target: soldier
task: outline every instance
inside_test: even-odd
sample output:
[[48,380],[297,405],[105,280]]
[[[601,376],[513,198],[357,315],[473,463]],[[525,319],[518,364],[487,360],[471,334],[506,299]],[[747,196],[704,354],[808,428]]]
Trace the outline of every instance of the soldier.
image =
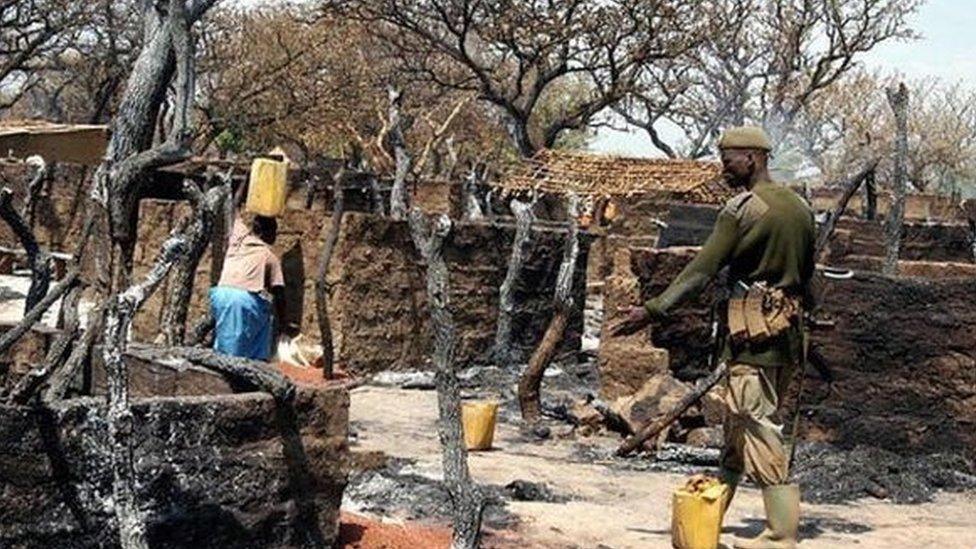
[[719,142],[724,178],[731,187],[744,190],[725,204],[710,235],[701,250],[664,292],[639,307],[630,308],[625,319],[610,331],[615,335],[631,334],[668,315],[679,302],[700,292],[722,267],[729,266],[730,299],[727,320],[729,327],[722,358],[729,366],[726,399],[725,444],[721,460],[721,477],[733,493],[743,473],[747,475],[762,489],[767,519],[765,529],[756,539],[736,540],[735,548],[780,548],[796,546],[799,513],[799,487],[788,483],[789,454],[780,425],[773,418],[803,352],[802,309],[814,268],[815,224],[810,206],[792,190],[771,180],[767,165],[771,148],[767,135],[758,127],[739,127],[726,130]]

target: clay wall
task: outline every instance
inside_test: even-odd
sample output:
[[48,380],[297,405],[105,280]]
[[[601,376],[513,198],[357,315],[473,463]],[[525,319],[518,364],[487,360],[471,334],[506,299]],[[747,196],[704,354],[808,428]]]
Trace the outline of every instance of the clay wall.
[[[842,444],[870,443],[901,453],[930,452],[948,448],[973,452],[976,447],[976,309],[972,303],[976,282],[972,277],[929,279],[905,277],[886,277],[875,273],[857,272],[852,280],[830,282],[823,301],[824,316],[837,322],[834,330],[815,333],[811,340],[821,351],[834,380],[832,386],[811,371],[806,378],[807,392],[804,398],[804,430],[807,438],[826,439]],[[671,372],[681,380],[701,376],[709,349],[708,306],[714,296],[710,287],[698,298],[679,307],[671,319],[652,328],[652,344],[669,351]],[[695,249],[635,250],[632,263],[644,300],[659,292],[691,258]]]
[[[256,546],[274,548],[316,546],[331,546],[337,536],[342,493],[346,483],[348,392],[340,387],[300,388],[292,405],[276,404],[271,397],[260,393],[175,398],[163,397],[133,399],[136,481],[137,496],[146,514],[150,545],[177,548],[214,547],[242,548]],[[0,406],[0,475],[4,505],[0,507],[0,546],[24,548],[65,547],[116,547],[118,537],[111,508],[112,476],[108,455],[99,450],[108,445],[103,398],[82,398],[68,400],[51,409]]]

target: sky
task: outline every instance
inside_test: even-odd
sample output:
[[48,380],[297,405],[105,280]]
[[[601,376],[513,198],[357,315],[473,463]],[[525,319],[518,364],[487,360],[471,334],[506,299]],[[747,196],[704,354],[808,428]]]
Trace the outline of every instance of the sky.
[[[910,80],[936,77],[948,82],[960,82],[968,86],[976,87],[976,0],[931,0],[920,8],[911,21],[912,27],[922,35],[921,39],[909,42],[884,44],[862,58],[864,66],[869,69],[879,69],[885,72],[899,74]],[[602,128],[588,148],[593,151],[628,156],[658,156],[645,133],[639,130],[623,131]],[[672,138],[681,134],[674,128],[661,128],[661,133]]]

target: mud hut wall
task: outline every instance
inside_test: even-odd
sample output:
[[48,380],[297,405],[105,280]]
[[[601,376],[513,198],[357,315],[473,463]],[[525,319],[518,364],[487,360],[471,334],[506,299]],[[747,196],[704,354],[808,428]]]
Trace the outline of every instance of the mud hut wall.
[[[333,290],[332,311],[339,362],[354,371],[371,372],[387,369],[426,368],[432,342],[427,317],[423,267],[411,241],[406,223],[360,214],[350,214],[344,218],[341,236],[333,259],[335,267],[329,275]],[[515,227],[478,223],[460,223],[455,225],[444,251],[450,273],[451,305],[458,333],[457,360],[466,362],[482,358],[492,346],[498,311],[498,290],[504,278]],[[520,282],[516,288],[516,308],[513,333],[516,345],[528,350],[538,342],[552,313],[552,299],[555,281],[561,259],[564,234],[561,230],[536,230],[526,255]],[[578,350],[582,331],[582,304],[584,299],[586,258],[591,238],[583,237],[574,285],[577,313],[572,317],[561,351]]]
[[[854,279],[830,283],[822,305],[826,316],[836,321],[835,330],[813,334],[812,343],[820,348],[835,379],[830,386],[811,370],[807,376],[803,427],[806,438],[831,440],[840,444],[873,444],[904,454],[952,449],[976,453],[976,309],[971,301],[976,289],[976,278],[928,280],[919,278],[886,277],[876,273],[856,272]],[[653,329],[653,343],[668,350],[671,358],[670,370],[680,379],[689,379],[701,374],[701,364],[708,351],[708,307],[713,291],[710,287],[701,297],[679,307],[671,319]],[[635,250],[633,268],[640,281],[643,297],[650,297],[660,291],[694,255],[695,249]]]
[[[920,222],[954,222],[965,221],[965,217],[958,205],[958,201],[947,196],[928,194],[908,194],[906,199],[904,216],[906,220]],[[810,200],[813,207],[819,211],[829,210],[834,208],[843,194],[843,189],[825,188],[817,188],[811,190]],[[863,193],[859,193],[850,198],[847,211],[859,213],[864,211],[863,199]],[[877,199],[877,214],[883,217],[889,210],[891,201],[889,196],[885,194],[878,194]]]
[[[319,536],[330,547],[338,534],[339,510],[346,479],[348,392],[340,387],[300,388],[292,405],[276,405],[270,396],[258,393],[196,397],[135,399],[133,403],[137,497],[147,513],[150,545],[172,547],[302,547],[307,535]],[[33,548],[61,546],[69,539],[72,547],[114,547],[118,541],[110,506],[112,479],[108,455],[100,450],[108,445],[102,398],[72,399],[51,409],[0,406],[0,476],[3,480],[4,505],[0,509],[0,546]]]
[[[37,204],[35,220],[35,235],[41,245],[50,250],[60,252],[72,252],[82,228],[87,207],[91,168],[70,164],[52,164],[50,178]],[[26,196],[28,184],[35,174],[35,169],[22,162],[0,162],[0,185],[8,187],[14,192],[14,205],[19,211]],[[0,223],[0,245],[11,247],[21,247],[6,223]]]

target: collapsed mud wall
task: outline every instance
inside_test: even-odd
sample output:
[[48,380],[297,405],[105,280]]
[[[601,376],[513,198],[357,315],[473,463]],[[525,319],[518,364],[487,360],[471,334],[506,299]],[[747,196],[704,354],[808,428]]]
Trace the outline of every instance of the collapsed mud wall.
[[[807,394],[803,401],[805,437],[829,441],[843,445],[870,444],[904,454],[960,449],[974,455],[976,447],[976,309],[971,298],[976,290],[976,280],[969,278],[949,278],[931,279],[883,276],[875,273],[857,272],[852,280],[830,282],[823,303],[824,315],[837,323],[834,330],[814,333],[812,343],[821,350],[833,378],[832,385],[809,370],[806,380]],[[711,286],[700,297],[680,306],[671,319],[652,328],[653,345],[668,350],[671,370],[680,380],[700,376],[709,350],[708,307],[715,293]],[[662,290],[694,255],[695,249],[640,250],[633,254],[632,268],[640,281],[642,298],[649,298]]]
[[[147,518],[150,545],[163,547],[296,547],[332,545],[338,534],[339,511],[346,475],[348,392],[340,387],[303,387],[291,405],[277,404],[269,396],[257,393],[172,398],[141,398],[133,401],[137,495]],[[66,401],[51,409],[1,406],[0,411],[0,489],[4,504],[0,508],[0,546],[26,548],[57,547],[117,547],[119,542],[111,506],[112,483],[103,398],[80,398]]]

